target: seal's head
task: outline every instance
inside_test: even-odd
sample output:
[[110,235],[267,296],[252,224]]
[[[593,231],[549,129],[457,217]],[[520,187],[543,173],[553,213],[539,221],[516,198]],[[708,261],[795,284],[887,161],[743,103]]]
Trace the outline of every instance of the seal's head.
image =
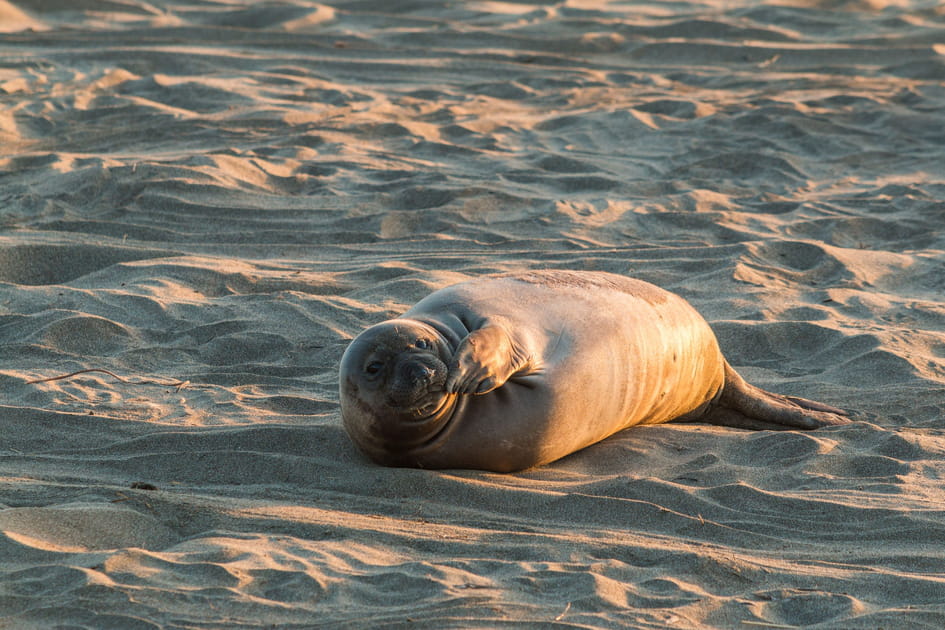
[[447,365],[454,351],[446,339],[434,328],[422,322],[408,319],[396,319],[378,324],[366,330],[353,340],[342,357],[340,368],[340,396],[343,420],[346,431],[364,452],[380,463],[395,465],[410,449],[420,446],[435,435],[453,396],[446,393],[444,387],[447,376]]

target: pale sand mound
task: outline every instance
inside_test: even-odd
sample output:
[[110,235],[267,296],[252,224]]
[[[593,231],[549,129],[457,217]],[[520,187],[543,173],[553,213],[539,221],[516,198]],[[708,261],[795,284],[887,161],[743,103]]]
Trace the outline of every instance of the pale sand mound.
[[113,507],[106,503],[63,504],[57,507],[23,508],[6,508],[0,512],[0,528],[9,539],[25,547],[56,552],[76,552],[115,549],[126,547],[163,548],[176,541],[176,536],[150,516],[133,510]]
[[[941,628],[945,622],[945,218],[945,12],[934,2],[505,3],[20,1],[0,3],[0,201],[0,385],[0,627],[177,628],[324,627]],[[438,288],[476,274],[539,268],[598,269],[637,276],[683,294],[713,323],[729,361],[758,386],[854,409],[861,423],[810,433],[753,433],[694,425],[638,427],[544,468],[514,475],[381,469],[357,453],[339,424],[336,363],[350,338]],[[51,382],[28,381],[91,368],[109,370]]]
[[4,0],[0,0],[0,33],[8,33],[31,30],[46,30],[47,27],[40,21],[35,19],[25,12],[13,4]]

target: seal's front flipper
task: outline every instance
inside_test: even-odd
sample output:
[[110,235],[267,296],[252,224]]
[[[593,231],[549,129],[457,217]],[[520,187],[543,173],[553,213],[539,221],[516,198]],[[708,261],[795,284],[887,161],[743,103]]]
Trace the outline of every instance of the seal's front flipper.
[[523,370],[528,364],[527,356],[521,349],[516,347],[505,327],[498,325],[491,325],[471,331],[462,341],[456,351],[448,367],[448,377],[445,384],[447,393],[483,394],[502,386],[511,376]]
[[782,430],[799,429],[815,429],[827,426],[847,424],[851,422],[845,411],[825,404],[801,398],[784,396],[767,391],[749,384],[726,362],[725,367],[725,381],[722,390],[701,421],[706,423],[750,429],[778,429]]

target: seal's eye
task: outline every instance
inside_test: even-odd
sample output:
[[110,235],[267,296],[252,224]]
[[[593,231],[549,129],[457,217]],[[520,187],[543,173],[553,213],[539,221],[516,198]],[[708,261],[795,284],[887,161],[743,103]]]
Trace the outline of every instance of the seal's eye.
[[376,375],[381,371],[383,367],[383,363],[375,361],[368,364],[365,368],[365,372],[370,375]]
[[430,342],[428,340],[424,339],[418,339],[415,344],[417,348],[425,350],[430,348],[431,346]]

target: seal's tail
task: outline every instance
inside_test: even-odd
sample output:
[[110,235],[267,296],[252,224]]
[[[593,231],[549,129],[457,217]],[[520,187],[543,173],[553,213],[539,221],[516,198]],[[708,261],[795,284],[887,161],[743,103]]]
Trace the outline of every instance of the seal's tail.
[[726,361],[725,366],[725,381],[722,390],[701,420],[707,423],[748,429],[763,430],[815,429],[827,426],[847,424],[851,421],[846,411],[829,405],[797,397],[779,395],[748,384]]

